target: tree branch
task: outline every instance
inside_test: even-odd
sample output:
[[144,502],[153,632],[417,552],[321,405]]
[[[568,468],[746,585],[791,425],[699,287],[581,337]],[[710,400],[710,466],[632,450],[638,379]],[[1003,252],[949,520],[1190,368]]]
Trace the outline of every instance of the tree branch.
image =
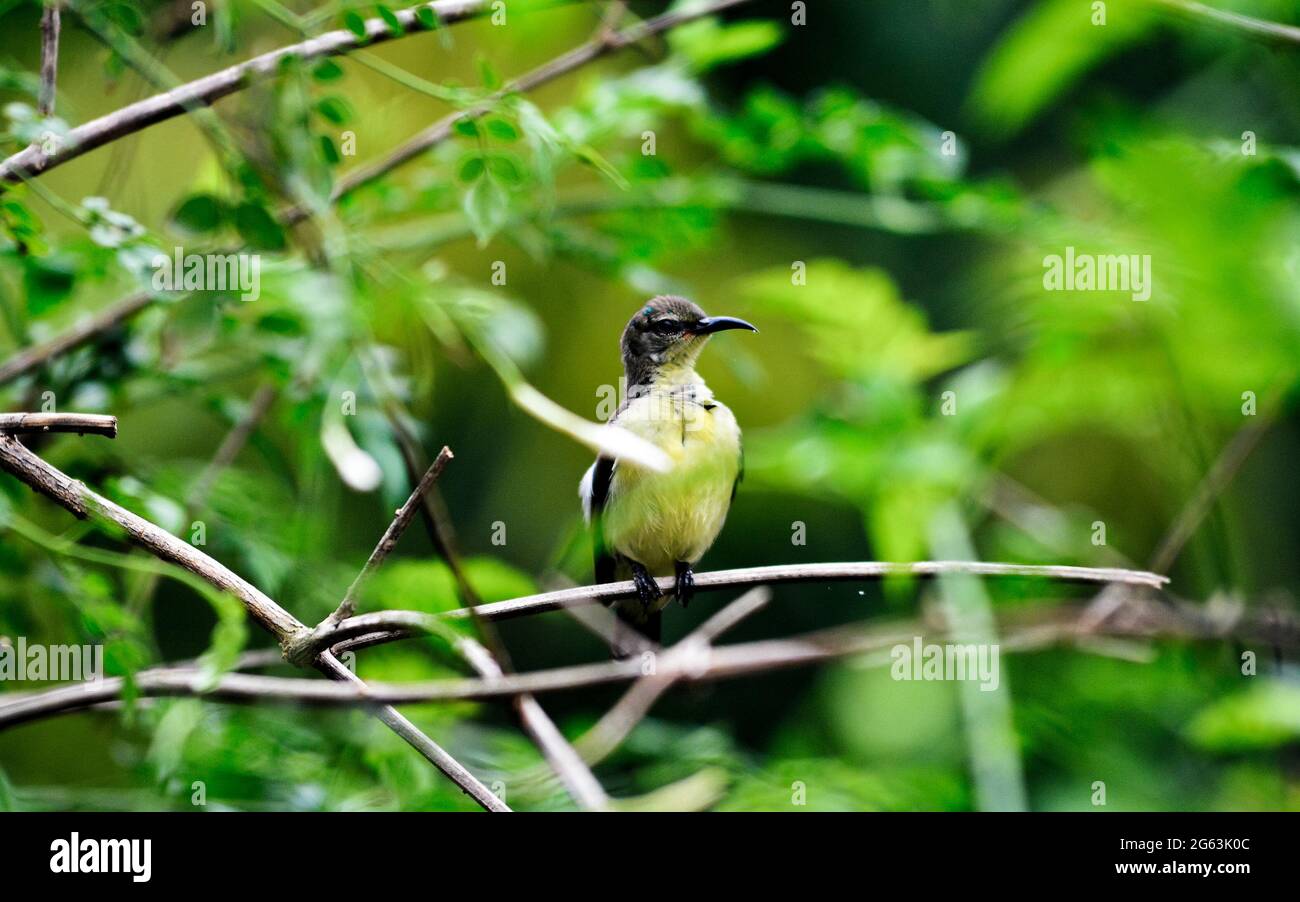
[[[252,59],[129,105],[71,130],[66,141],[54,153],[44,154],[41,147],[33,145],[0,162],[0,181],[15,181],[40,175],[89,151],[154,124],[182,114],[196,106],[206,106],[276,72],[281,61],[290,57],[309,61],[392,40],[423,30],[416,16],[419,6],[395,12],[402,30],[395,34],[382,18],[366,20],[366,37],[360,37],[345,29],[337,30],[257,56]],[[437,0],[422,6],[432,8],[442,25],[452,24],[483,14],[490,6],[489,0]]]
[[42,13],[41,26],[42,45],[40,75],[40,86],[38,100],[38,112],[43,118],[53,115],[55,107],[60,29],[60,19],[59,0],[47,0]]
[[[511,812],[510,808],[496,795],[454,758],[392,706],[380,705],[373,711],[373,715],[414,748],[487,810],[494,812]],[[367,685],[346,667],[331,653],[327,652],[319,657],[316,666],[320,671],[336,681],[354,686],[359,691],[367,691]]]
[[254,586],[214,559],[155,525],[98,494],[50,465],[13,438],[0,434],[0,468],[14,476],[34,490],[52,499],[81,520],[90,517],[109,522],[125,532],[130,541],[146,549],[161,559],[178,565],[240,600],[253,618],[273,635],[282,646],[307,627]]
[[[585,762],[531,694],[518,694],[512,700],[525,730],[533,740],[576,802],[586,810],[605,810],[609,804],[609,798]],[[458,650],[481,677],[488,681],[502,678],[504,673],[491,654],[480,644],[469,638],[462,638],[458,644]]]
[[0,365],[0,384],[6,383],[44,364],[51,359],[85,343],[120,324],[154,303],[156,299],[152,293],[140,292],[121,299],[63,333],[43,343],[20,351]]
[[322,626],[333,626],[355,613],[356,596],[366,579],[384,562],[414,518],[424,499],[453,455],[449,448],[444,446],[433,463],[424,474],[406,501],[397,511],[394,519],[385,531],[360,572],[348,588],[337,609],[323,622]]
[[[287,653],[291,660],[305,662],[320,658],[328,668],[328,661],[337,661],[334,653],[318,637],[335,629],[337,624],[354,613],[356,596],[360,587],[386,559],[419,510],[429,514],[425,505],[428,495],[445,466],[454,456],[445,445],[432,465],[427,470],[384,533],[362,570],[350,585],[340,606],[309,635],[297,640]],[[528,695],[520,695],[512,699],[522,724],[580,806],[590,810],[601,810],[608,806],[608,798],[593,775],[534,698]],[[490,679],[501,676],[504,670],[489,650],[471,638],[458,636],[439,621],[435,623],[424,621],[425,625],[446,638],[463,659],[482,677]],[[381,712],[380,717],[401,717],[390,708]]]
[[[716,0],[712,4],[662,15],[620,32],[602,35],[535,69],[511,83],[505,91],[521,92],[536,87],[599,57],[611,50],[628,46],[672,27],[750,0]],[[0,385],[43,364],[54,357],[87,342],[151,305],[156,298],[145,291],[120,300],[92,319],[39,346],[22,351],[0,365]],[[450,115],[439,120],[382,160],[356,168],[339,179],[331,198],[334,202],[451,137],[454,124],[461,118],[479,115],[485,108],[477,108]],[[280,215],[286,225],[302,221],[310,213],[306,208],[296,205],[285,208]],[[117,116],[158,99],[152,98],[111,114]],[[5,168],[15,157],[0,165],[0,181]],[[259,57],[244,66],[251,65],[265,57]]]
[[[308,628],[258,589],[214,559],[155,525],[99,495],[50,465],[14,438],[0,433],[0,467],[39,493],[51,498],[79,518],[93,517],[125,531],[129,540],[163,560],[171,562],[195,574],[219,589],[235,596],[254,619],[276,638],[282,649],[291,647],[295,639],[311,633]],[[472,797],[491,810],[508,810],[487,788],[412,724],[394,711],[381,709],[375,714]],[[345,677],[322,658],[325,671],[332,679],[352,682],[354,678],[344,667]],[[365,691],[365,685],[357,680],[359,691]],[[191,676],[189,682],[192,687],[196,680]]]
[[7,434],[68,433],[101,435],[112,439],[117,433],[117,421],[115,416],[71,413],[66,414],[52,413],[0,413],[0,433]]
[[[271,702],[339,706],[487,700],[527,693],[567,690],[635,680],[642,676],[642,661],[631,659],[563,667],[486,679],[459,679],[393,684],[334,685],[308,679],[227,674],[209,691],[198,685],[194,669],[159,669],[137,672],[136,683],[141,697],[192,696],[235,702]],[[1239,612],[1226,617],[1210,617],[1193,608],[1173,609],[1161,603],[1132,601],[1125,615],[1116,616],[1094,629],[1083,625],[1078,605],[1065,605],[1001,618],[999,647],[1004,651],[1026,651],[1077,641],[1085,651],[1095,650],[1089,643],[1103,636],[1216,640],[1232,638],[1300,646],[1300,624],[1290,619],[1247,619]],[[922,621],[862,623],[798,636],[713,647],[690,654],[660,655],[656,675],[682,682],[704,682],[883,651],[919,637],[936,642],[949,635]],[[0,728],[89,707],[117,699],[122,688],[120,677],[63,687],[23,697],[0,708]],[[868,663],[888,664],[888,655]]]
[[[494,104],[510,94],[527,92],[585,65],[611,52],[631,46],[652,36],[691,21],[751,1],[747,0],[713,0],[666,13],[619,31],[602,28],[594,38],[512,80],[481,104],[443,117],[378,161],[355,168],[342,176],[335,185],[331,200],[336,201],[448,139],[459,120],[476,118],[489,111]],[[293,207],[285,212],[286,221],[298,222],[310,212],[301,207]]]
[[[964,573],[982,576],[1040,578],[1079,582],[1118,583],[1159,589],[1169,581],[1167,577],[1143,571],[1109,568],[1028,565],[988,562],[927,561],[911,563],[865,562],[778,565],[699,573],[695,577],[697,591],[709,591],[731,587],[811,581],[845,581],[879,579],[889,576],[930,577],[953,573]],[[579,605],[636,597],[635,584],[629,580],[599,585],[573,588],[480,605],[476,610],[485,619],[500,620]],[[673,588],[673,578],[664,576],[658,580],[661,590],[669,594]],[[441,615],[453,619],[463,619],[471,615],[466,609],[458,609]]]
[[[649,712],[657,700],[678,681],[670,665],[667,675],[649,674],[636,681],[603,717],[574,742],[574,747],[589,765],[595,765],[614,751]],[[670,651],[670,655],[701,649],[707,650],[721,635],[744,619],[762,609],[770,601],[771,593],[767,587],[758,587],[747,592],[708,619]]]

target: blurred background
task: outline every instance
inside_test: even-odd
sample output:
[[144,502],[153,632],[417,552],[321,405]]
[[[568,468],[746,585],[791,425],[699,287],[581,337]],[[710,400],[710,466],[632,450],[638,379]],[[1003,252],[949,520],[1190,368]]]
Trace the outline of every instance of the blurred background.
[[[1300,327],[1300,45],[1147,0],[892,0],[747,3],[607,56],[527,93],[492,102],[489,115],[331,204],[335,185],[428,126],[592,36],[612,4],[509,2],[505,19],[433,28],[325,62],[294,60],[211,108],[148,127],[0,195],[0,362],[149,286],[153,254],[242,248],[261,257],[260,294],[163,292],[115,328],[0,385],[5,409],[114,413],[118,439],[66,436],[27,442],[54,465],[178,535],[193,540],[309,624],[332,611],[411,486],[401,435],[426,464],[444,443],[456,454],[438,486],[473,592],[492,601],[592,580],[575,490],[594,453],[527,403],[523,382],[590,421],[620,376],[618,334],[645,297],[671,291],[761,328],[712,341],[700,370],[745,429],[746,478],[704,570],[786,563],[950,558],[1148,568],[1170,575],[1169,596],[1224,616],[1293,616],[1300,586],[1297,385]],[[1094,809],[1099,780],[1109,809],[1300,809],[1300,682],[1289,650],[1246,641],[1162,638],[1004,650],[1000,689],[975,697],[953,682],[904,682],[856,660],[673,689],[596,773],[610,794],[659,807],[735,810]],[[361,713],[189,701],[138,701],[0,731],[0,809],[190,809],[197,780],[211,809],[471,809],[475,805],[381,725]],[[40,4],[0,0],[0,93],[4,155],[176,84],[387,9],[351,2],[217,0],[198,26],[190,3],[83,2],[64,8],[55,119],[37,114]],[[199,656],[215,674],[270,640],[230,602],[133,566],[146,558],[0,476],[0,634],[44,643],[102,643],[111,674]],[[410,706],[403,711],[517,809],[573,807],[503,703]],[[789,585],[723,641],[780,637],[843,624],[913,618],[943,601],[935,584],[893,581]],[[361,610],[460,608],[464,594],[418,522],[362,594]],[[501,635],[519,671],[603,659],[606,647],[563,612],[502,623]],[[1045,259],[1075,253],[1150,255],[1152,293],[1044,289]],[[997,616],[1091,601],[1098,587],[990,578],[974,603]],[[460,672],[431,639],[360,652],[357,673],[369,680],[431,679]],[[540,698],[565,734],[579,737],[623,691],[609,686]],[[665,641],[678,640],[738,592],[714,592],[665,615]],[[1294,0],[1214,0],[1215,7],[1281,23],[1300,23]],[[251,411],[262,414],[233,462],[212,468],[214,452]],[[618,24],[657,15],[665,3],[630,2]],[[291,227],[276,219],[289,204],[312,212]]]

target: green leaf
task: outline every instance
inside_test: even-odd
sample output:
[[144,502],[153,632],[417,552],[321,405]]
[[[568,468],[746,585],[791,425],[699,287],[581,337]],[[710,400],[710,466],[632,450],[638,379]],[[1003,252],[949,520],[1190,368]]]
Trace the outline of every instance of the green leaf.
[[34,316],[38,316],[59,305],[69,297],[76,279],[77,260],[65,255],[53,255],[42,258],[25,257],[24,284],[27,297],[27,310]]
[[1187,736],[1202,748],[1220,752],[1238,752],[1273,749],[1300,742],[1300,686],[1260,677],[1260,683],[1247,690],[1219,699],[1200,712],[1187,727]]
[[501,86],[502,82],[500,75],[490,61],[483,57],[478,57],[477,64],[481,80],[485,88],[491,91],[494,91]]
[[463,209],[477,238],[480,247],[485,246],[490,240],[507,222],[509,211],[509,197],[503,186],[492,178],[481,178],[474,183],[465,195]]
[[490,136],[499,140],[510,142],[518,140],[519,134],[515,126],[506,120],[498,117],[491,117],[484,122],[486,130]]
[[456,133],[466,137],[477,138],[480,133],[478,125],[474,118],[466,117],[458,120],[454,123],[453,128]]
[[420,6],[416,12],[416,17],[418,21],[424,28],[432,30],[438,28],[440,24],[437,15],[431,6]]
[[388,7],[382,4],[377,6],[377,10],[381,19],[385,22],[393,34],[398,35],[404,33],[404,29],[396,14]]
[[346,28],[359,38],[367,38],[367,33],[366,26],[364,17],[355,10],[349,9],[343,13],[343,22]]
[[221,226],[225,218],[226,210],[224,202],[211,194],[195,194],[184,200],[172,214],[172,220],[180,229],[191,234],[202,234],[212,232]]
[[312,69],[312,76],[318,81],[325,82],[329,82],[337,80],[343,77],[345,71],[334,60],[327,58],[322,60]]
[[336,165],[341,162],[341,156],[331,137],[327,135],[320,135],[318,138],[322,156],[331,165]]
[[961,332],[933,333],[928,327],[923,310],[904,301],[890,276],[880,269],[855,269],[837,259],[811,260],[806,266],[806,284],[795,284],[790,267],[778,267],[749,276],[740,282],[739,291],[756,309],[784,319],[807,335],[813,355],[838,376],[854,378],[884,377],[893,380],[923,380],[968,361],[972,347],[971,336]]
[[976,79],[969,101],[975,116],[993,133],[1007,137],[1019,131],[1084,74],[1115,53],[1144,36],[1157,22],[1157,11],[1149,4],[1123,0],[1112,0],[1106,6],[1106,25],[1093,25],[1093,5],[1070,0],[1043,0],[1012,25],[987,57]]
[[609,179],[620,188],[625,190],[630,187],[629,182],[615,167],[592,147],[585,144],[581,144],[573,146],[573,152],[580,161],[594,168]]
[[484,171],[484,161],[482,157],[475,155],[466,158],[461,164],[459,172],[459,179],[467,183],[471,182],[480,177]]
[[251,202],[245,202],[236,209],[234,218],[236,228],[245,241],[257,248],[272,250],[281,250],[287,245],[282,227],[262,205]]
[[517,162],[511,156],[497,154],[490,156],[487,160],[487,168],[493,176],[510,185],[520,184],[523,180],[523,174]]
[[727,25],[721,24],[717,19],[705,18],[681,26],[670,33],[669,42],[673,50],[685,59],[694,71],[703,72],[718,66],[765,53],[779,44],[783,38],[782,29],[773,21],[745,21]]
[[330,122],[340,126],[353,118],[354,112],[351,106],[343,97],[332,95],[323,98],[316,103],[316,111],[324,118]]

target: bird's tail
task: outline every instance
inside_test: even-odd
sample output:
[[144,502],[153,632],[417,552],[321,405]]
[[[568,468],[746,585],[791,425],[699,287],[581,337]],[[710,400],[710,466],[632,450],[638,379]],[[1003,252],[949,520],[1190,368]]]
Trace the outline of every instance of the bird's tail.
[[[634,609],[616,604],[613,609],[621,625],[628,630],[634,631],[656,645],[660,644],[662,631],[662,611],[656,611],[643,618]],[[638,649],[634,643],[621,643],[616,639],[611,642],[611,654],[618,659],[625,659],[635,654]]]

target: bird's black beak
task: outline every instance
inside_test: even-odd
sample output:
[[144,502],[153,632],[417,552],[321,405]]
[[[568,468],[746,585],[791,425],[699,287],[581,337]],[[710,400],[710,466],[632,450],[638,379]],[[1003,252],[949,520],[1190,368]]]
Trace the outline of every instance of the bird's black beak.
[[726,330],[737,329],[744,329],[755,332],[759,332],[757,328],[748,322],[739,318],[723,316],[701,318],[690,331],[697,335],[706,335]]

